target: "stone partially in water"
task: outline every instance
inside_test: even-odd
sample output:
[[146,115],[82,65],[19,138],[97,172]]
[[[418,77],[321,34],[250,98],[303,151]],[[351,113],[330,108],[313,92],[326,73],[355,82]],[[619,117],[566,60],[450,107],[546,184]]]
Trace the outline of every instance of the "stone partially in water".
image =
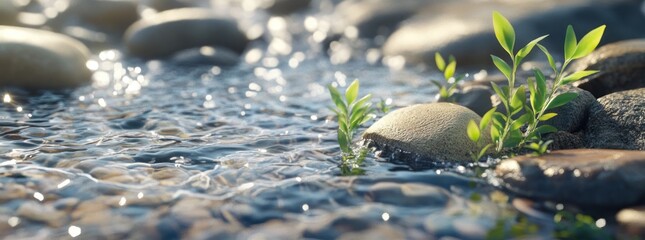
[[75,87],[88,83],[91,79],[91,73],[86,65],[90,55],[89,51],[82,43],[63,35],[47,31],[7,26],[0,26],[0,87],[11,86],[33,89],[57,89]]
[[537,157],[528,155],[517,157],[502,161],[495,170],[496,176],[501,179],[508,190],[527,197],[586,206],[619,207],[637,203],[645,198],[645,171],[645,151],[634,151],[599,149],[576,149],[574,150],[559,150]]
[[[470,159],[470,152],[477,152],[476,145],[467,137],[466,128],[470,120],[480,121],[480,117],[474,112],[464,107],[449,103],[434,103],[414,105],[393,111],[382,118],[365,131],[363,138],[371,141],[378,148],[390,148],[412,153],[416,155],[425,162],[434,161],[466,161]],[[482,137],[487,138],[489,134],[482,134]]]
[[610,94],[598,99],[600,104],[591,108],[589,118],[584,133],[584,137],[585,145],[590,148],[634,149],[645,150],[645,87],[639,89],[620,92]]
[[[584,128],[589,116],[590,109],[593,107],[597,107],[599,104],[595,97],[590,93],[582,89],[570,86],[564,86],[556,92],[559,94],[566,92],[576,93],[578,96],[565,105],[559,107],[546,112],[550,112],[557,113],[557,116],[542,123],[554,126],[559,130],[573,133],[581,131]],[[527,101],[529,101],[529,96],[527,96]]]
[[192,8],[183,8],[170,10],[158,13],[148,18],[142,19],[133,24],[126,32],[125,37],[125,42],[129,53],[135,56],[147,59],[162,58],[167,57],[179,51],[192,48],[206,46],[218,46],[225,47],[239,53],[245,49],[248,42],[246,35],[240,29],[237,23],[234,19],[229,17],[219,16],[206,9]]
[[598,98],[611,93],[626,90],[641,88],[645,87],[645,39],[636,39],[608,44],[596,50],[586,57],[578,60],[572,66],[572,72],[584,70],[597,70],[601,72],[574,84],[581,88],[591,92],[594,96]]

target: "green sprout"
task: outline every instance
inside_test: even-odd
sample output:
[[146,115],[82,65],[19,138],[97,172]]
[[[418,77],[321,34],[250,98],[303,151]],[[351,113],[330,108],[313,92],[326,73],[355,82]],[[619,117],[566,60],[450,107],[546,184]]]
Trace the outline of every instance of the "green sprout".
[[470,153],[473,161],[478,161],[487,153],[489,148],[493,146],[493,144],[482,145],[483,137],[482,135],[488,127],[493,115],[496,111],[496,108],[493,108],[487,112],[482,118],[478,125],[474,120],[470,120],[470,121],[467,127],[467,134],[470,140],[475,143],[478,150],[477,154],[472,152]]
[[435,55],[435,62],[437,67],[443,74],[445,84],[443,84],[439,81],[435,80],[431,80],[432,83],[438,87],[440,99],[446,100],[454,103],[453,94],[457,91],[458,82],[465,78],[462,76],[455,76],[456,64],[455,58],[451,55],[447,64],[445,60],[440,53],[436,52]]
[[387,100],[381,98],[379,102],[377,103],[376,108],[379,112],[384,113],[388,113],[391,109],[390,102],[391,104],[391,99],[387,99]]
[[345,167],[351,172],[357,172],[351,170],[354,168],[358,169],[358,167],[362,162],[368,152],[364,148],[354,149],[352,146],[352,141],[355,133],[359,127],[368,121],[374,118],[373,109],[370,102],[371,94],[358,98],[359,88],[359,80],[354,80],[345,91],[344,100],[337,88],[331,85],[327,85],[335,108],[329,108],[336,114],[338,121],[338,141],[342,154],[342,163],[341,170]]
[[548,149],[549,145],[554,141],[552,140],[545,141],[541,140],[538,142],[533,142],[529,143],[523,147],[525,148],[533,151],[533,154],[536,156],[540,156],[548,152]]
[[[491,130],[492,141],[496,144],[495,149],[499,153],[506,149],[522,148],[527,142],[537,142],[541,141],[541,135],[558,131],[555,127],[544,124],[540,125],[541,121],[549,120],[558,114],[546,112],[566,104],[578,96],[571,92],[556,94],[562,87],[597,72],[598,71],[582,71],[564,76],[563,71],[571,61],[585,56],[591,53],[598,45],[605,29],[604,25],[592,30],[578,42],[572,27],[568,26],[565,41],[565,62],[558,71],[554,60],[545,47],[538,44],[546,35],[534,39],[518,51],[514,53],[515,41],[515,31],[509,21],[498,12],[493,12],[493,21],[495,36],[502,47],[509,55],[511,59],[511,65],[499,57],[491,55],[494,64],[508,80],[508,86],[501,87],[492,82],[493,89],[499,97],[506,110],[503,114],[498,112],[493,115],[493,122]],[[547,90],[546,78],[540,70],[534,70],[535,80],[528,79],[528,89],[530,93],[530,104],[526,103],[526,86],[515,87],[516,76],[518,67],[535,46],[541,49],[547,57],[550,66],[556,74],[551,88]],[[528,126],[525,131],[521,131],[523,126]],[[524,110],[523,115],[519,114]]]

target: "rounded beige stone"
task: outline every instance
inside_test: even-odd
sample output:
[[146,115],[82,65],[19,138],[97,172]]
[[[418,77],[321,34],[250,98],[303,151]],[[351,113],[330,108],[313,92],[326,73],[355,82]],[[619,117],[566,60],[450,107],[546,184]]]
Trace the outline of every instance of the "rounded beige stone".
[[88,83],[91,79],[91,71],[85,66],[91,53],[84,45],[78,41],[63,35],[47,31],[16,27],[0,26],[0,86],[11,86],[32,89],[57,89],[75,87]]
[[[382,118],[365,131],[363,138],[374,141],[379,146],[384,146],[416,154],[424,159],[447,161],[469,161],[471,152],[478,151],[475,143],[471,142],[466,133],[467,126],[470,120],[481,121],[480,116],[469,109],[452,103],[432,103],[415,105],[393,111]],[[482,146],[490,142],[489,134],[481,133],[484,140]]]

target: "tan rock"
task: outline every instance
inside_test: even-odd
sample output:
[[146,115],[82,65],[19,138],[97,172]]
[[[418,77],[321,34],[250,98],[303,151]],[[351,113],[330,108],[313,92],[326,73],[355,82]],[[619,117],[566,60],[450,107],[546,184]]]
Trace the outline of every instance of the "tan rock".
[[85,65],[91,53],[82,43],[63,35],[47,31],[16,27],[0,26],[0,73],[0,86],[11,86],[35,89],[55,89],[76,87],[91,81],[91,73]]
[[[480,117],[474,112],[464,107],[449,103],[432,103],[415,105],[393,111],[382,118],[365,131],[363,138],[371,140],[377,148],[392,148],[416,154],[422,159],[449,161],[470,161],[470,152],[477,151],[476,146],[467,136],[466,128],[470,120],[480,121]],[[489,141],[489,134],[481,134]]]

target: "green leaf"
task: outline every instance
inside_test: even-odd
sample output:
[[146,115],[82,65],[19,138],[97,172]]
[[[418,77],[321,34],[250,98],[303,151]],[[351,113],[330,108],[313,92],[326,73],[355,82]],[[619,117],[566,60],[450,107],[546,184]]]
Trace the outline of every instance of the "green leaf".
[[516,89],[516,90],[511,100],[511,107],[513,110],[517,109],[521,109],[522,107],[525,103],[526,98],[525,93],[525,89],[524,85],[523,85]]
[[446,67],[444,72],[444,76],[446,80],[450,79],[454,75],[456,67],[456,61],[451,61]]
[[470,121],[467,127],[467,134],[469,138],[472,142],[476,143],[479,141],[480,135],[480,131],[478,127],[478,126],[474,120],[470,120]]
[[350,105],[355,102],[354,101],[358,95],[359,87],[359,82],[358,80],[354,80],[346,90],[345,95],[346,100],[348,105]]
[[510,22],[502,15],[499,12],[495,11],[493,13],[493,23],[495,35],[498,41],[503,48],[508,52],[510,56],[513,56],[513,53],[515,41],[515,32]]
[[539,119],[541,121],[546,121],[558,115],[557,113],[545,113],[547,114],[543,114]]
[[574,54],[573,53],[572,59],[575,59],[583,57],[589,54],[596,49],[603,35],[606,26],[602,25],[586,34],[580,41],[578,44]]
[[570,60],[572,59],[577,47],[577,41],[575,33],[572,26],[568,25],[567,27],[564,46],[564,52],[565,58],[566,60]]
[[578,95],[577,93],[571,92],[565,92],[567,93],[563,93],[555,97],[549,104],[547,108],[547,110],[553,109],[564,105],[566,104],[577,97]]
[[574,73],[567,76],[562,79],[560,84],[563,85],[565,85],[574,82],[591,75],[599,72],[600,71],[592,70],[586,70],[584,71],[579,71]]
[[557,68],[554,60],[552,56],[546,48],[540,44],[537,44],[537,45],[545,55],[547,58],[548,62],[554,73],[557,72]]
[[511,126],[511,129],[516,130],[514,129],[518,129],[527,124],[528,124],[533,116],[530,114],[524,114],[515,120]]
[[442,88],[443,86],[440,82],[435,80],[431,80],[432,83],[436,86],[437,86],[438,89]]
[[519,50],[517,54],[516,53],[516,58],[521,59],[517,61],[519,62],[522,59],[526,57],[532,50],[538,42],[539,42],[548,36],[549,35],[544,35],[542,36],[537,38],[529,42],[526,46]]
[[444,59],[439,52],[436,52],[435,55],[435,62],[438,69],[439,70],[442,72],[444,72],[446,65],[446,64]]
[[329,83],[328,87],[332,100],[337,107],[340,111],[337,112],[341,113],[347,113],[347,107],[343,101],[337,89],[330,84]]
[[491,59],[492,58],[494,64],[507,79],[510,79],[511,77],[512,72],[511,68],[505,61],[498,57],[494,55],[491,55]]
[[348,142],[347,133],[343,130],[339,128],[337,134],[338,132],[338,142],[341,149],[341,151],[346,153],[351,152],[350,147],[350,143]]
[[495,141],[499,140],[500,133],[499,129],[495,128],[497,127],[492,127],[490,131],[491,138],[494,142]]
[[500,100],[506,104],[506,99],[508,98],[505,93],[495,82],[491,82],[491,85],[496,94],[500,97]]
[[494,107],[484,114],[481,120],[480,119],[479,129],[482,131],[488,126],[491,120],[493,115],[496,111],[496,107]]
[[448,99],[450,97],[448,92],[446,88],[445,87],[441,87],[440,90],[439,94],[440,93],[441,98],[446,99]]
[[546,83],[546,79],[544,75],[541,70],[537,69],[534,69],[534,73],[536,80],[536,85],[538,92],[539,93],[543,96],[541,97],[546,97],[547,92],[546,90],[547,86]]
[[545,134],[550,133],[557,132],[557,128],[554,127],[550,125],[541,125],[543,126],[539,126],[536,130],[536,132],[542,135]]
[[353,107],[356,108],[368,107],[367,106],[366,104],[371,100],[372,94],[367,94],[367,95],[356,101],[356,102]]
[[485,155],[489,148],[493,146],[492,144],[488,144],[482,148],[479,153],[477,157],[478,160],[482,158]]

